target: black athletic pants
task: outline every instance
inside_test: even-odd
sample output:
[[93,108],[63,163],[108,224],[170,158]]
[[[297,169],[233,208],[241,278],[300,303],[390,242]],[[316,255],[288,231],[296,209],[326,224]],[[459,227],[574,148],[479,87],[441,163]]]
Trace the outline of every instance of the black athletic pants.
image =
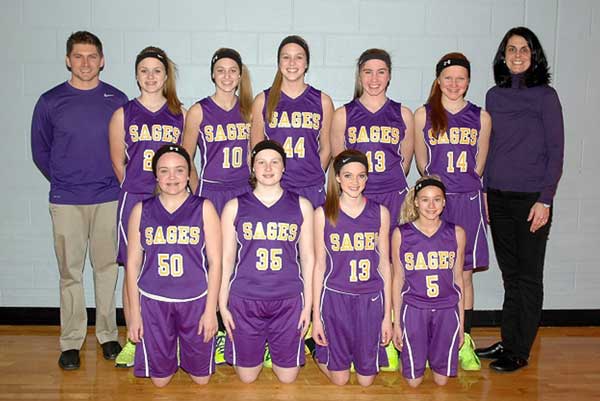
[[534,233],[529,232],[531,222],[526,221],[530,210],[539,197],[539,193],[501,191],[488,188],[487,195],[491,231],[495,253],[502,275],[505,292],[502,315],[501,333],[503,345],[510,355],[527,359],[536,335],[541,315],[543,300],[543,268],[548,235],[552,218],[552,210],[547,224]]

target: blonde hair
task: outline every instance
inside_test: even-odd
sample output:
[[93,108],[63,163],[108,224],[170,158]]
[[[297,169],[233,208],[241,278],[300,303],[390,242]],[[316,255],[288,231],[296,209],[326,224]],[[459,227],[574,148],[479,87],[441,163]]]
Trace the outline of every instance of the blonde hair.
[[167,79],[163,87],[162,92],[163,96],[167,99],[167,105],[172,114],[177,115],[182,114],[181,108],[183,104],[179,99],[177,95],[176,86],[177,68],[173,61],[169,58],[164,50],[154,46],[148,46],[139,53],[136,59],[136,76],[137,74],[137,67],[139,63],[144,57],[145,53],[149,55],[146,57],[152,57],[157,58],[153,55],[158,55],[164,59],[159,59],[164,65],[166,62],[166,69]]
[[415,200],[416,196],[415,192],[415,187],[420,183],[427,180],[434,180],[442,182],[439,176],[435,175],[425,175],[418,179],[413,187],[411,187],[409,191],[402,204],[400,214],[400,224],[416,221],[419,217],[418,209],[415,204]]

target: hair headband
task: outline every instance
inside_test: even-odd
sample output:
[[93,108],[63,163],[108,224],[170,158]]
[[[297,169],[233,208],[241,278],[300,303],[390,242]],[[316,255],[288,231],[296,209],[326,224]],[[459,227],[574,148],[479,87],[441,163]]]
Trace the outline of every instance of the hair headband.
[[447,58],[439,61],[436,66],[436,77],[438,77],[445,68],[452,66],[461,66],[467,69],[469,75],[470,77],[470,62],[467,60],[459,58]]
[[365,166],[367,172],[369,168],[367,159],[364,154],[360,153],[361,154],[351,154],[340,158],[336,158],[334,165],[334,170],[338,175],[342,168],[342,167],[350,163],[355,162],[360,163]]
[[280,57],[283,47],[288,44],[293,43],[303,48],[306,55],[307,66],[307,70],[310,63],[310,54],[308,45],[306,41],[301,37],[297,35],[290,35],[283,39],[280,44],[278,49],[277,56],[278,62]]
[[183,147],[178,145],[173,144],[171,145],[166,145],[162,146],[159,150],[157,150],[153,157],[152,162],[152,171],[155,177],[157,176],[157,165],[158,161],[164,154],[169,153],[176,153],[182,156],[186,160],[188,168],[188,175],[191,170],[191,160],[189,155],[187,151]]
[[278,142],[270,140],[263,140],[254,146],[251,153],[251,165],[254,165],[255,158],[258,153],[262,151],[267,149],[271,149],[277,152],[281,155],[283,162],[284,168],[286,164],[286,156],[285,151],[281,145]]
[[143,59],[148,58],[155,58],[162,62],[165,68],[165,71],[168,72],[168,64],[167,60],[164,55],[154,51],[148,51],[141,53],[136,57],[136,61],[135,63],[136,71],[138,65]]
[[428,186],[433,186],[437,187],[441,189],[445,197],[446,191],[444,184],[440,181],[432,178],[427,178],[422,181],[418,182],[415,186],[415,196],[424,188]]
[[214,54],[211,60],[210,70],[211,74],[211,80],[214,82],[212,75],[214,68],[214,66],[219,59],[228,58],[234,60],[238,66],[240,74],[241,76],[242,70],[242,60],[240,54],[236,51],[232,49],[228,48],[223,48],[217,50]]

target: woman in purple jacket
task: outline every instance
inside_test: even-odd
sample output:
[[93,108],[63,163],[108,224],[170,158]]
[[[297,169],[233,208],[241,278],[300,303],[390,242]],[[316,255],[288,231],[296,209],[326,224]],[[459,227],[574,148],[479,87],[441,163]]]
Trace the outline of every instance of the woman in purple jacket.
[[532,31],[524,27],[509,29],[501,42],[494,60],[494,74],[496,85],[487,92],[486,107],[492,118],[492,130],[490,148],[484,178],[491,231],[496,255],[503,279],[505,291],[501,330],[502,341],[483,349],[476,350],[478,357],[496,359],[490,366],[493,370],[509,372],[525,367],[535,338],[543,304],[543,269],[546,246],[552,217],[552,206],[563,164],[564,134],[561,104],[555,90],[548,85],[550,81],[549,67],[540,42]]

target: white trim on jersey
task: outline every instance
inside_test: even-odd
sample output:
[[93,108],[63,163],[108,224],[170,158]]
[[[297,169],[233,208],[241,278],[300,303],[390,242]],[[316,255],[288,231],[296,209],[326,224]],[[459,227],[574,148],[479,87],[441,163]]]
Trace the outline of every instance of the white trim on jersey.
[[406,328],[406,316],[408,309],[408,304],[403,305],[404,310],[402,314],[403,332],[403,338],[404,346],[409,355],[410,365],[411,378],[416,380],[415,373],[415,368],[412,348],[409,339]]
[[149,293],[144,291],[138,287],[139,292],[146,297],[154,300],[163,302],[172,303],[180,303],[194,301],[204,297],[206,295],[208,291],[207,290],[205,291],[201,294],[195,297],[184,299],[179,299],[169,298],[154,294]]

